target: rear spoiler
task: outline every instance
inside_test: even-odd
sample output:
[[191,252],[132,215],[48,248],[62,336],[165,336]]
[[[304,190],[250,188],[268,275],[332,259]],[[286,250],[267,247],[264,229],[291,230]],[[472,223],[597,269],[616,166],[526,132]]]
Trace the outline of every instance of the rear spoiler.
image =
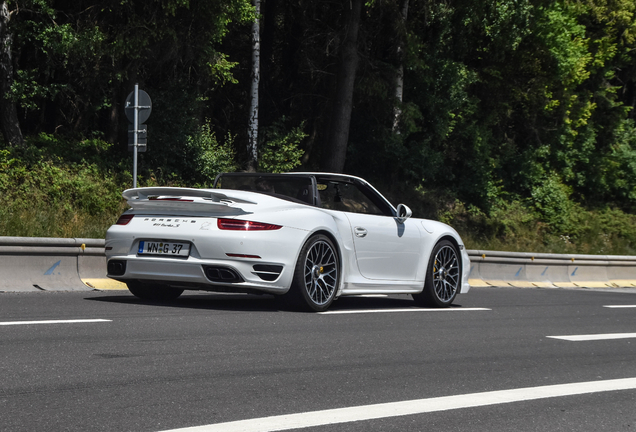
[[236,197],[231,197],[226,194],[207,189],[184,188],[174,187],[145,187],[145,188],[126,189],[121,195],[128,201],[135,200],[157,200],[163,198],[183,198],[184,200],[190,198],[199,198],[217,203],[231,203],[256,204],[256,202],[243,199]]
[[256,202],[207,189],[182,188],[174,187],[145,187],[125,190],[122,195],[134,210],[146,210],[154,213],[158,211],[175,210],[212,213],[235,214],[248,214],[242,209],[233,205],[238,204],[256,205]]

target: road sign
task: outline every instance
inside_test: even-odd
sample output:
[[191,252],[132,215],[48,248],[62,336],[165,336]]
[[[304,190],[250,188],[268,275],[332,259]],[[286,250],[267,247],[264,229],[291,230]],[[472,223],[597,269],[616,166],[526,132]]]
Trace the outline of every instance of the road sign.
[[[138,123],[144,123],[148,119],[151,113],[152,109],[152,105],[151,100],[149,96],[146,92],[142,90],[138,90]],[[130,123],[134,123],[135,102],[134,98],[136,93],[133,90],[127,97],[125,104],[125,112],[126,116]]]
[[125,109],[125,113],[128,119],[133,124],[129,126],[129,149],[132,149],[134,157],[133,168],[133,188],[137,188],[137,166],[138,152],[142,152],[146,151],[147,143],[147,127],[143,124],[148,118],[151,112],[151,101],[148,94],[139,88],[138,84],[135,84],[134,91],[129,94],[126,100]]
[[[138,152],[146,152],[147,148],[147,133],[148,129],[147,125],[139,124],[137,132],[137,142]],[[134,131],[135,133],[134,125],[130,124],[128,127],[128,151],[134,151]]]

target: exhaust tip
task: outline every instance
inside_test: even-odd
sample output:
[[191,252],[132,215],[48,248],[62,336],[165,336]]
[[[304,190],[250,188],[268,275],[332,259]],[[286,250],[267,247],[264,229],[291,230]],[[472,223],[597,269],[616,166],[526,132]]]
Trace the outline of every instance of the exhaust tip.
[[110,276],[123,276],[126,271],[126,260],[110,260],[107,264],[107,274]]
[[222,283],[234,283],[243,282],[243,278],[233,269],[227,267],[211,266],[204,266],[204,273],[207,279],[213,282]]

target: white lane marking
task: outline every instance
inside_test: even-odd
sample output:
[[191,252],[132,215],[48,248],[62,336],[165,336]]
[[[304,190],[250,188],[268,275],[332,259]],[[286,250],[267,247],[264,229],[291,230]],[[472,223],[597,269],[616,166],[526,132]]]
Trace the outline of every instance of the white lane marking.
[[162,432],[265,432],[295,429],[326,425],[418,414],[507,403],[611,391],[636,389],[636,378],[619,379],[555,385],[486,392],[389,403],[343,408],[275,416],[169,430]]
[[402,308],[398,309],[371,309],[349,310],[337,310],[331,311],[319,312],[319,314],[349,314],[372,313],[382,313],[405,312],[443,312],[466,311],[488,311],[493,310],[486,308]]
[[617,339],[636,338],[636,333],[612,333],[610,334],[600,334],[578,335],[550,336],[546,336],[549,338],[565,340],[570,341],[583,341],[606,340]]
[[636,305],[605,305],[602,307],[609,308],[636,308]]
[[29,321],[20,321],[4,322],[0,322],[0,326],[19,325],[47,324],[54,324],[77,323],[83,323],[106,322],[112,322],[112,320],[104,319],[78,319],[74,320],[51,320]]

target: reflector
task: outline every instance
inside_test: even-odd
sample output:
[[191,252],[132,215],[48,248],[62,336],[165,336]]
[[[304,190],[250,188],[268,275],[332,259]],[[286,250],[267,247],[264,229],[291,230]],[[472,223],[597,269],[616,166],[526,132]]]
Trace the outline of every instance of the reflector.
[[261,257],[257,255],[242,254],[230,253],[226,253],[227,257],[243,258],[260,259]]

